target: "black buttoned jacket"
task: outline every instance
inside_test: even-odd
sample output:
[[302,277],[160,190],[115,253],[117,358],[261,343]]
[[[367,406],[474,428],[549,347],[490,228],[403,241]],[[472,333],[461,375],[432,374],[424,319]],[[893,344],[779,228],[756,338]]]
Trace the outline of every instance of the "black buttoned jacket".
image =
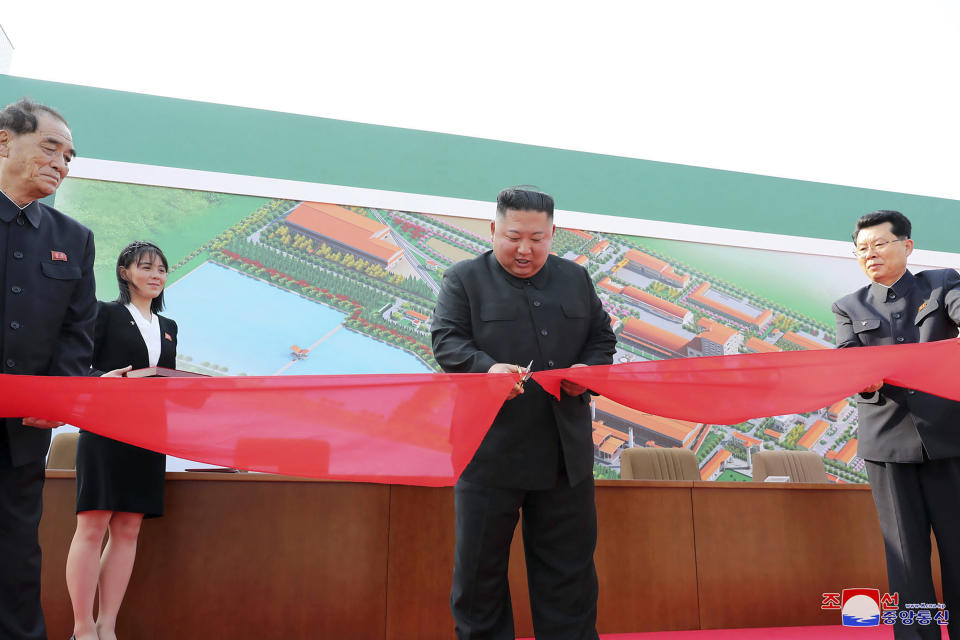
[[[87,375],[90,369],[96,311],[95,284],[93,275],[94,241],[91,231],[73,219],[40,202],[33,202],[21,212],[6,196],[0,194],[0,343],[0,370],[6,374],[63,376]],[[25,427],[19,418],[0,420],[3,431],[0,435],[0,466],[18,466],[44,459],[49,446],[50,430]]]
[[[908,271],[890,288],[874,283],[836,301],[832,308],[837,324],[837,346],[841,348],[939,341],[957,337],[960,323],[960,275],[952,269],[922,271],[915,275]],[[858,455],[866,460],[881,462],[917,463],[922,461],[922,449],[932,460],[960,456],[960,403],[911,389],[885,384],[879,391],[868,395],[858,394]]]
[[[611,364],[617,341],[586,269],[572,262],[551,255],[540,272],[527,279],[513,277],[500,266],[491,250],[479,257],[458,263],[446,271],[433,316],[432,339],[435,357],[445,372],[485,373],[496,362],[525,365],[532,360],[534,370],[565,368],[577,363],[592,365]],[[532,381],[526,382],[524,393],[504,404],[463,475],[464,480],[488,486],[524,489],[542,489],[555,487],[562,462],[571,486],[593,474],[593,444],[589,392],[576,397],[564,394],[559,402]]]
[[[92,365],[97,374],[129,366],[135,369],[150,367],[148,350],[139,328],[126,306],[118,302],[99,302],[95,328],[94,351]],[[172,320],[158,314],[161,342],[161,349],[157,366],[172,369],[176,368],[177,324]]]

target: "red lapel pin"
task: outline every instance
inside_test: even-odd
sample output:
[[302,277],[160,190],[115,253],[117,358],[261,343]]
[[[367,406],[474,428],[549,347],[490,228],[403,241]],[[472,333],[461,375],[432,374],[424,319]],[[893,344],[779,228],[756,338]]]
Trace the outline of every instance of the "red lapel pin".
[[51,251],[51,260],[56,261],[62,261],[66,262],[68,260],[66,253],[59,251]]

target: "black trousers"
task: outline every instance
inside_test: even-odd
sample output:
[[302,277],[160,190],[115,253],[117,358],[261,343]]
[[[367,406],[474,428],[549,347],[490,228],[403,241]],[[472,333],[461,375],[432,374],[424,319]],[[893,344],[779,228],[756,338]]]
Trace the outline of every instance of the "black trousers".
[[[953,622],[960,613],[960,457],[940,460],[926,460],[921,463],[879,463],[867,461],[866,467],[884,538],[890,593],[898,592],[901,612],[906,603],[937,603],[932,575],[931,556],[931,527],[935,535],[940,556],[944,603],[950,616],[949,633],[953,639],[960,636],[951,632],[959,627]],[[924,626],[915,623],[911,625],[894,625],[895,639],[941,639],[941,627],[934,624]]]
[[597,640],[596,611],[598,584],[593,558],[597,535],[597,526],[593,478],[588,479],[571,488],[563,474],[556,487],[548,490],[526,490],[485,487],[460,480],[455,487],[456,525],[456,547],[451,604],[458,640],[513,640],[515,636],[507,570],[512,537],[522,510],[522,530],[534,629],[537,640]]
[[46,640],[46,631],[41,605],[41,552],[39,544],[38,528],[42,512],[42,492],[44,481],[44,465],[43,460],[19,467],[0,467],[0,638],[14,640]]

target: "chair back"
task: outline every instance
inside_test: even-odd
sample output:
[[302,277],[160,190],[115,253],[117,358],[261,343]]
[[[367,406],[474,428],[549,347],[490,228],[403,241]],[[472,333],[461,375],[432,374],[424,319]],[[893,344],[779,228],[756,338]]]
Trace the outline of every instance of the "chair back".
[[69,433],[59,433],[53,438],[47,460],[46,468],[60,470],[76,470],[77,445],[79,436],[79,432],[71,432]]
[[788,476],[791,482],[814,483],[827,483],[826,470],[822,459],[817,453],[808,451],[778,450],[776,451],[760,451],[752,455],[753,475],[753,481],[762,482],[769,476]]
[[621,455],[621,479],[673,480],[680,481],[699,481],[700,477],[698,463],[695,455],[691,450],[680,448],[632,447],[623,451]]

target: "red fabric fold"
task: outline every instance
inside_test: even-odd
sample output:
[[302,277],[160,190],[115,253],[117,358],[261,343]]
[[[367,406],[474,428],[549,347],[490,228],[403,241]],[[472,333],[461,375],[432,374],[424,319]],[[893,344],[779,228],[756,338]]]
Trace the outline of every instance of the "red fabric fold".
[[441,486],[453,484],[475,452],[516,379],[510,374],[400,374],[378,375],[185,378],[73,378],[0,375],[0,415],[10,417],[27,416],[62,421],[107,437],[190,460],[254,471],[339,480]]
[[[339,480],[442,486],[453,484],[475,452],[517,377],[509,374],[404,374],[384,375],[118,379],[43,377],[0,375],[0,416],[28,416],[66,422],[105,436],[186,459],[249,470]],[[535,372],[532,378],[558,398],[561,380],[568,379],[631,408],[666,417],[715,424],[731,424],[758,417],[805,412],[827,406],[880,380],[960,401],[960,379],[954,363],[960,359],[960,340],[933,343],[679,359]]]
[[954,339],[939,342],[844,349],[750,354],[651,361],[535,372],[532,378],[551,394],[560,398],[560,380],[568,379],[625,406],[664,417],[715,424],[735,424],[753,418],[805,412],[824,407],[880,381],[923,391],[953,400],[960,400],[960,378],[956,364],[960,358],[960,341]]

